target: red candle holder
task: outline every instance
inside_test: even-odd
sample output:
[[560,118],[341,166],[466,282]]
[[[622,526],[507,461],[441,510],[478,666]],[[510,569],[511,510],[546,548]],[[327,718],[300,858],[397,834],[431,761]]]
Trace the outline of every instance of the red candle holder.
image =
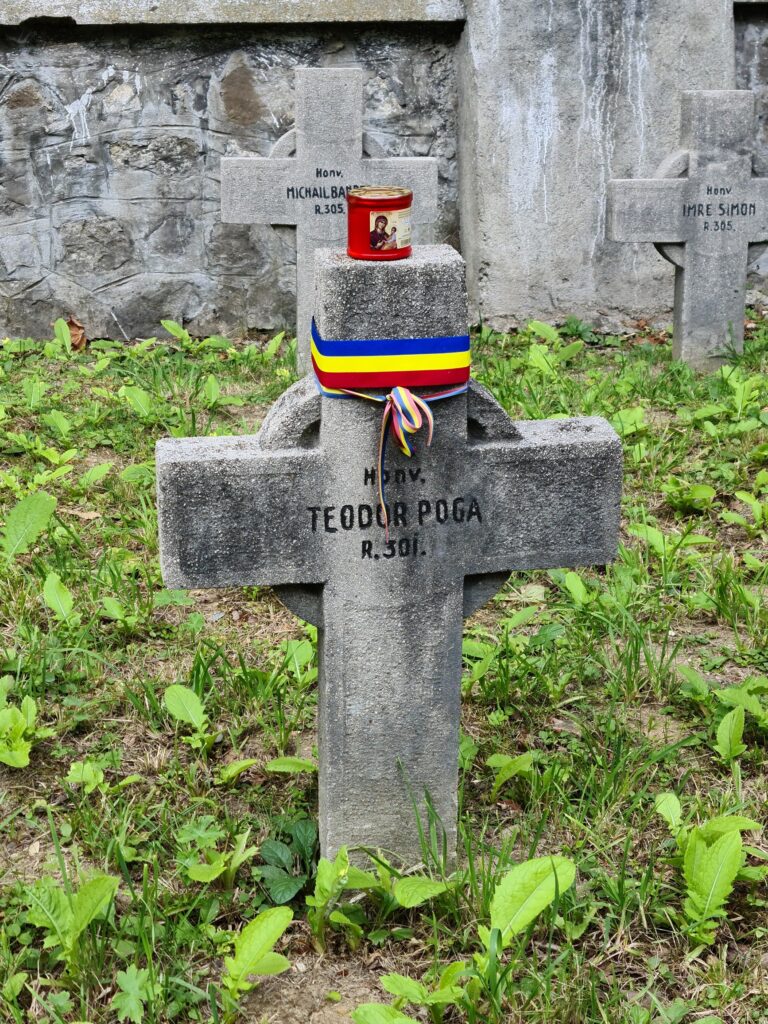
[[406,258],[412,254],[411,237],[411,209],[414,195],[410,189],[380,186],[353,188],[347,193],[348,207],[348,243],[347,252],[350,257],[363,260],[394,260]]

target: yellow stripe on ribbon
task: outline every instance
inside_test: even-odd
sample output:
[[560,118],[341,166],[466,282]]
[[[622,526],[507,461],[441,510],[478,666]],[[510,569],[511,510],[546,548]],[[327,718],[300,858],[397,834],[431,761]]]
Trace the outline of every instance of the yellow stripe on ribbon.
[[317,366],[321,371],[339,373],[344,372],[364,374],[368,372],[403,372],[425,370],[438,370],[463,368],[470,366],[471,356],[469,351],[420,354],[373,356],[323,356],[312,340],[311,351]]

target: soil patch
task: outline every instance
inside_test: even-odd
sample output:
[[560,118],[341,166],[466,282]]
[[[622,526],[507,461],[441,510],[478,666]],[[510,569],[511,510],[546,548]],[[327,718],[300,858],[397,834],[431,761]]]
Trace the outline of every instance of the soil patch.
[[[248,1024],[347,1024],[351,1019],[351,1012],[361,1004],[369,1002],[388,1002],[389,998],[375,980],[384,971],[364,967],[359,960],[328,958],[306,954],[293,963],[291,970],[280,976],[266,981],[250,996],[245,1006],[243,1018]],[[328,999],[329,993],[339,993],[341,1001],[335,1002]]]

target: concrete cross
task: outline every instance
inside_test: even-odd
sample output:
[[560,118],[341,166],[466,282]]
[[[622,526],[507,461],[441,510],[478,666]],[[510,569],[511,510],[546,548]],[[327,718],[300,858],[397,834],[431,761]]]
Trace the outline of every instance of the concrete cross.
[[754,94],[746,91],[684,92],[682,100],[682,149],[663,162],[652,180],[613,180],[609,186],[606,235],[612,240],[627,242],[654,242],[660,253],[676,266],[674,329],[674,356],[697,368],[710,369],[722,362],[729,350],[742,350],[747,267],[759,255],[768,236],[768,179],[753,177]]
[[366,139],[366,148],[375,151],[372,156],[363,157],[363,76],[360,68],[344,69],[297,68],[295,128],[276,142],[268,160],[251,157],[223,157],[221,165],[221,192],[222,220],[229,223],[295,225],[297,229],[297,331],[300,364],[306,370],[311,368],[309,355],[314,253],[317,248],[332,248],[347,244],[347,189],[361,185],[398,185],[414,191],[413,225],[433,223],[437,210],[437,161],[433,158],[385,158],[377,145]]
[[[161,565],[166,586],[198,588],[271,584],[291,610],[319,627],[319,781],[321,849],[329,857],[343,844],[380,848],[412,863],[421,858],[411,792],[423,811],[425,791],[429,791],[453,855],[456,835],[462,619],[484,604],[503,584],[511,570],[607,563],[616,552],[621,481],[621,444],[606,420],[591,418],[513,423],[491,396],[473,381],[469,393],[435,404],[436,437],[428,449],[420,436],[411,460],[390,448],[386,496],[392,528],[387,544],[377,503],[375,463],[382,407],[369,402],[321,399],[309,375],[278,399],[257,437],[168,439],[157,444]],[[468,325],[463,260],[450,246],[423,246],[409,260],[364,264],[338,252],[317,254],[317,317],[324,338],[357,337],[362,317],[384,337],[464,334]]]

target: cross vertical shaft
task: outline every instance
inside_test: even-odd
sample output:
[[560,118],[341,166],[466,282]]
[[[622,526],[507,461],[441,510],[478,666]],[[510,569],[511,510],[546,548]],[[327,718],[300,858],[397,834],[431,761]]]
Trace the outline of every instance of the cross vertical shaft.
[[[325,69],[298,68],[296,72],[296,112],[295,116],[296,152],[315,160],[320,168],[331,166],[342,166],[351,154],[357,155],[360,150],[363,130],[362,74],[359,69]],[[328,110],[332,101],[332,111]]]
[[[711,252],[694,251],[691,246],[686,253],[684,265],[675,267],[675,283],[673,349],[674,358],[709,368],[718,362],[728,350],[742,351],[744,336],[745,287],[745,255],[743,245],[739,251]],[[700,281],[718,278],[718,291],[705,291],[700,286]],[[717,333],[713,333],[713,324],[722,324]]]
[[[388,604],[384,615],[381,609],[357,608],[355,622],[365,633],[336,628],[333,635],[324,629],[319,701],[319,745],[324,751],[320,771],[321,848],[332,851],[343,845],[374,845],[411,864],[423,859],[415,817],[419,814],[426,833],[425,800],[428,794],[440,822],[440,837],[453,855],[456,845],[462,618],[462,587],[456,584],[404,602]],[[329,623],[342,621],[351,613],[348,593],[331,587],[324,592],[325,614]]]
[[[460,564],[435,552],[424,513],[419,527],[418,499],[447,484],[447,472],[458,444],[466,440],[467,400],[464,394],[435,407],[437,433],[429,450],[421,434],[413,459],[406,459],[392,447],[386,464],[391,475],[385,494],[391,515],[390,548],[384,543],[381,527],[375,524],[354,543],[338,551],[343,560],[324,587],[319,672],[320,826],[322,849],[337,850],[341,844],[371,844],[371,822],[376,821],[376,845],[413,864],[421,858],[415,806],[426,828],[425,797],[429,795],[442,824],[448,850],[453,851],[456,843],[459,699],[464,571]],[[343,500],[348,506],[376,508],[377,496],[371,473],[379,437],[382,407],[363,401],[324,400],[320,443],[331,465],[345,466]],[[339,499],[330,525],[342,530]]]

